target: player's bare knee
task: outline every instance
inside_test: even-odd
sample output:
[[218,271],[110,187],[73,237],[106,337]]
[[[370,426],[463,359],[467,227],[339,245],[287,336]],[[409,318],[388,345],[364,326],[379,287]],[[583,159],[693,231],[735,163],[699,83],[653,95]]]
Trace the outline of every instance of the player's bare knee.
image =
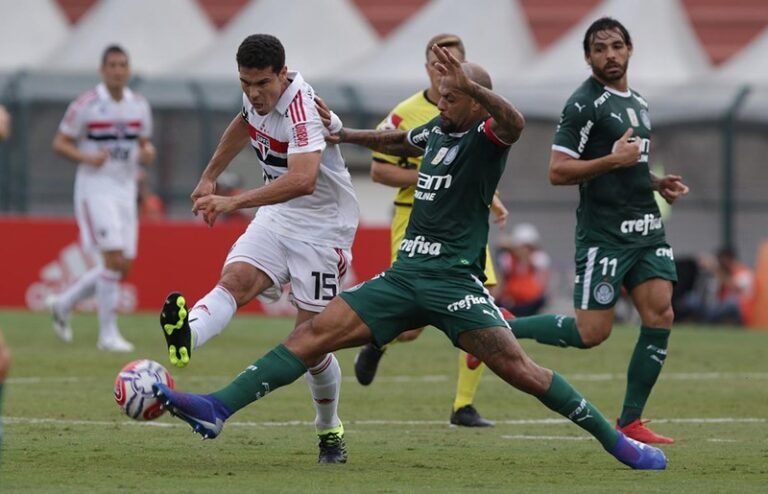
[[233,298],[237,304],[238,308],[244,306],[259,294],[254,292],[254,288],[252,284],[248,282],[248,277],[236,271],[230,271],[222,274],[221,278],[218,283],[219,286],[228,292]]
[[652,312],[648,317],[643,320],[644,325],[656,328],[671,328],[674,321],[674,311],[670,303],[664,307]]
[[409,342],[414,340],[418,338],[422,332],[423,328],[418,329],[406,331],[397,336],[397,340],[400,342]]
[[598,326],[588,326],[584,328],[579,327],[579,332],[585,348],[591,348],[599,345],[609,337],[612,327],[610,326],[596,325]]

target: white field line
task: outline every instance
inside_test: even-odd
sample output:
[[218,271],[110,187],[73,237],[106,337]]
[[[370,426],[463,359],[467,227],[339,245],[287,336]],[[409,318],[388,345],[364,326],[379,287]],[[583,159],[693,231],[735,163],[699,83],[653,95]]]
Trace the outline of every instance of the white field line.
[[[689,381],[742,380],[768,380],[768,372],[687,372],[683,373],[662,373],[659,379],[664,380]],[[11,377],[6,380],[7,384],[82,383],[86,382],[103,381],[104,377],[88,376],[74,376],[52,377],[29,376],[27,377]],[[455,379],[455,375],[431,375],[409,376],[377,376],[376,383],[430,383],[451,381]],[[619,374],[605,373],[594,373],[592,374],[566,374],[565,377],[570,381],[624,381],[627,376],[623,373]],[[226,381],[230,380],[235,376],[183,376],[182,381],[187,382],[197,382]],[[355,377],[347,376],[343,378],[344,382],[356,382]],[[497,377],[489,374],[482,379],[485,380],[499,379]]]
[[[112,427],[116,425],[126,426],[169,427],[189,427],[185,424],[160,421],[137,421],[129,420],[111,421],[58,419],[8,416],[2,419],[7,424],[48,425],[83,426],[107,426]],[[715,418],[676,418],[654,419],[654,423],[722,424],[759,424],[768,423],[768,418],[730,417],[717,417]],[[353,420],[344,422],[346,428],[357,426],[415,426],[448,425],[446,420],[418,420],[408,421],[386,420]],[[310,427],[315,425],[313,421],[255,422],[250,421],[242,422],[233,421],[226,423],[227,427],[258,428],[289,427]],[[552,425],[571,424],[567,419],[520,419],[518,420],[501,420],[494,422],[498,425],[520,426],[529,425]],[[508,436],[512,438],[523,438],[515,436]],[[530,436],[542,438],[547,436]],[[567,437],[572,439],[573,435]]]

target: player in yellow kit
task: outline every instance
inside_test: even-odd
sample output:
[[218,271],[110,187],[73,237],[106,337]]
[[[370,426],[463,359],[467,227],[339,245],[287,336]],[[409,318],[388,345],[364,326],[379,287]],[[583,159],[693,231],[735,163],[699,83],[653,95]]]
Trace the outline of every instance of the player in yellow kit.
[[[424,124],[437,116],[439,73],[434,65],[438,60],[430,48],[434,44],[448,49],[457,59],[464,61],[465,49],[460,37],[450,34],[438,34],[428,41],[426,51],[426,68],[431,86],[399,103],[381,123],[377,129],[392,129],[409,130]],[[374,182],[398,188],[394,201],[395,211],[391,226],[391,247],[392,263],[396,259],[399,245],[403,238],[412,209],[421,157],[402,157],[374,152],[371,173]],[[460,350],[459,357],[459,372],[456,395],[450,419],[452,425],[482,427],[492,426],[493,423],[481,417],[473,405],[474,398],[485,366],[471,355]],[[359,382],[364,385],[370,384],[374,378],[380,360],[387,348],[380,348],[371,343],[361,349],[355,360],[355,373]],[[508,212],[496,194],[491,207],[495,222],[503,224],[506,220]],[[485,284],[488,288],[496,284],[496,276],[488,253],[486,253]],[[424,328],[419,328],[401,334],[395,341],[403,342],[412,341],[420,335]]]

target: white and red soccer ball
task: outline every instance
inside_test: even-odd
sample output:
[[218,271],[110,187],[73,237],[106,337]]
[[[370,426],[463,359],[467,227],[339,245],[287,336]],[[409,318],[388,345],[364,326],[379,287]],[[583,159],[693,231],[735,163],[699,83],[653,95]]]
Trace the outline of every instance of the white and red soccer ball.
[[156,383],[163,383],[172,389],[176,386],[171,375],[162,365],[155,361],[146,359],[131,361],[123,367],[117,376],[114,387],[114,397],[117,404],[125,414],[134,419],[143,421],[155,419],[164,413],[161,403],[153,394],[152,385]]

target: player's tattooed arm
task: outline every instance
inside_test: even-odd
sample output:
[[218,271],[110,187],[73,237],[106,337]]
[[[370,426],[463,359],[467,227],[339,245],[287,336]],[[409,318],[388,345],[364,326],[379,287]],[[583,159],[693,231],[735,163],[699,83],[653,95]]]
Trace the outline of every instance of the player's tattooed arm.
[[523,116],[507,99],[476,83],[471,86],[472,88],[468,94],[484,107],[493,118],[491,128],[499,139],[508,144],[512,144],[518,140],[522,132],[525,125],[525,121]]
[[479,65],[468,63],[462,63],[446,48],[433,45],[432,50],[439,62],[436,66],[441,75],[440,88],[441,94],[450,94],[450,90],[464,93],[477,101],[493,118],[491,129],[498,138],[507,144],[511,144],[517,141],[525,125],[524,116],[505,98],[488,89],[491,85],[489,75]]
[[360,145],[376,151],[391,155],[400,156],[419,156],[423,154],[423,150],[411,144],[407,138],[408,132],[401,130],[367,130],[342,128],[337,135],[340,142],[350,143]]

